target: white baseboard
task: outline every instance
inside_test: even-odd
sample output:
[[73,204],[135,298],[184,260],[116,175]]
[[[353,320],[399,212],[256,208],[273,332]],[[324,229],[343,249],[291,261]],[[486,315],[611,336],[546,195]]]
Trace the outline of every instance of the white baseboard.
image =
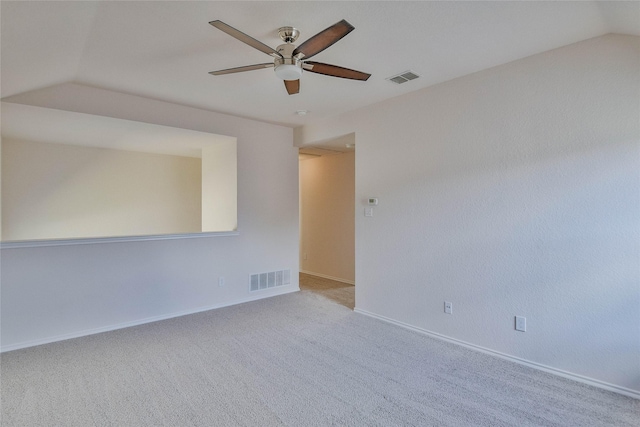
[[271,297],[299,291],[299,287],[295,286],[285,286],[289,289],[282,289],[266,294],[256,295],[218,304],[156,316],[141,319],[97,328],[88,329],[76,332],[58,335],[41,339],[25,341],[0,347],[0,353],[51,343],[91,335],[130,327],[197,313],[244,303]]
[[631,397],[633,398],[640,399],[640,391],[635,390],[587,377],[520,358],[450,337],[395,320],[360,309],[356,307],[354,312],[378,319],[431,337],[459,345],[477,351],[504,359],[565,378]]
[[336,277],[318,273],[302,270],[298,272],[318,277],[332,280],[352,285],[355,285],[355,281]]

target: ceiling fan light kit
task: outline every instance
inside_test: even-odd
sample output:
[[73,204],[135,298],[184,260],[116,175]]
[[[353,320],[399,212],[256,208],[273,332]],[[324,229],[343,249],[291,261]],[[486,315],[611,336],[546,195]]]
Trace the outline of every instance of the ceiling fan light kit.
[[300,66],[291,64],[281,64],[276,66],[275,67],[275,74],[281,79],[290,81],[294,80],[298,80],[302,74],[302,69]]
[[[292,55],[296,45],[291,44],[288,42],[277,47],[277,51],[283,58],[275,58],[274,61],[275,74],[281,79],[290,81],[299,79],[302,74],[302,61]],[[282,27],[279,31],[280,37],[284,40],[296,40],[298,32],[294,27]],[[284,29],[293,31],[283,32]]]
[[314,73],[355,80],[365,81],[369,78],[370,74],[338,66],[316,62],[307,61],[308,59],[329,47],[345,36],[355,28],[344,19],[320,32],[297,47],[293,44],[300,34],[299,30],[293,27],[279,27],[278,32],[279,36],[285,43],[274,49],[221,21],[217,20],[208,23],[220,30],[254,48],[274,57],[273,63],[264,63],[209,72],[213,75],[221,75],[273,67],[277,77],[283,80],[287,91],[291,95],[299,93],[300,81],[303,69]]

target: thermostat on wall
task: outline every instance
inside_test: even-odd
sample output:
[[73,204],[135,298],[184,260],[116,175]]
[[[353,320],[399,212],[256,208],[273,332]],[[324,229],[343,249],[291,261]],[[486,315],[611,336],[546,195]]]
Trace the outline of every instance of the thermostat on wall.
[[368,200],[368,204],[371,205],[377,205],[378,203],[378,199],[376,198],[369,198]]

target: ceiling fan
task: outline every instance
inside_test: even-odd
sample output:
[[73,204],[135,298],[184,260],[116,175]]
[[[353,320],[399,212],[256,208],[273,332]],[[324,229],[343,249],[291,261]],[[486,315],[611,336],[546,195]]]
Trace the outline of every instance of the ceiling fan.
[[289,95],[298,94],[300,87],[300,80],[303,70],[335,77],[365,81],[369,78],[370,74],[342,67],[307,60],[334,44],[356,28],[343,19],[315,35],[297,47],[293,44],[299,36],[299,30],[293,27],[281,27],[278,31],[279,36],[285,43],[274,49],[219,20],[208,22],[213,26],[233,37],[273,57],[273,62],[257,64],[209,72],[213,75],[220,75],[274,67],[276,76],[282,79]]

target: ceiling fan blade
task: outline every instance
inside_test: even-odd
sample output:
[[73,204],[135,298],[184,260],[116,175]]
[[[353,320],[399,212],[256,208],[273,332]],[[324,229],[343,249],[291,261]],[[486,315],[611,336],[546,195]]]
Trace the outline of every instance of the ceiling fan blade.
[[273,67],[275,65],[272,63],[261,63],[263,64],[258,64],[233,68],[214,71],[209,72],[209,74],[216,75],[221,75],[241,72],[254,70]]
[[209,22],[209,24],[252,47],[276,58],[283,58],[282,55],[275,50],[259,41],[244,33],[238,30],[219,20]]
[[303,64],[303,68],[304,70],[320,74],[349,79],[366,81],[371,75],[371,74],[366,73],[350,69],[333,65],[310,61]]
[[299,79],[297,80],[284,80],[284,83],[286,88],[289,95],[291,95],[299,93],[300,84],[300,80]]
[[309,58],[315,55],[329,47],[345,36],[355,28],[344,19],[339,22],[327,28],[304,42],[293,51],[292,56],[300,58]]

